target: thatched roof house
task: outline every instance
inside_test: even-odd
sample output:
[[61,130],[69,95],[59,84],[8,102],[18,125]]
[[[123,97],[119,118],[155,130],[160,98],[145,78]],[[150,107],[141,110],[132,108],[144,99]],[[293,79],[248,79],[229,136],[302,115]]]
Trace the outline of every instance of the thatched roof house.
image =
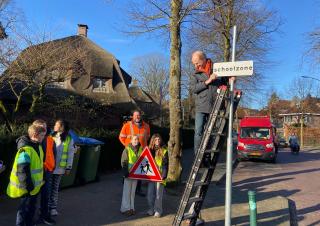
[[[46,85],[47,93],[56,96],[66,96],[72,93],[95,101],[105,106],[115,107],[120,110],[121,114],[126,114],[135,108],[139,108],[144,111],[147,118],[154,118],[158,115],[158,110],[152,110],[152,108],[158,109],[156,104],[151,97],[138,87],[129,88],[132,78],[126,71],[121,68],[120,62],[116,57],[93,42],[87,37],[88,25],[78,24],[78,35],[75,35],[31,46],[22,51],[21,53],[6,71],[11,71],[11,75],[20,73],[21,68],[25,67],[28,68],[39,67],[39,62],[50,65],[43,70],[37,73],[34,79],[39,81],[44,77],[49,75],[52,76],[59,70],[62,77],[51,82]],[[76,61],[69,55],[72,53],[77,55]],[[49,62],[57,62],[53,64]]]

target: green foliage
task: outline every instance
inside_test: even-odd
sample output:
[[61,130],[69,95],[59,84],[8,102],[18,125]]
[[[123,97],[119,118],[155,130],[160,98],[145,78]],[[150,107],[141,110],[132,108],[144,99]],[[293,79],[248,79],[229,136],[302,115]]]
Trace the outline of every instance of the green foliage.
[[14,139],[12,140],[14,140],[20,136],[27,133],[28,128],[28,124],[19,124],[21,125],[14,124],[12,125],[13,131],[12,133],[9,133],[5,125],[3,124],[1,125],[0,126],[0,141],[6,141]]
[[[101,146],[101,151],[99,163],[98,172],[105,173],[111,170],[117,170],[121,168],[120,161],[122,152],[124,148],[120,142],[118,138],[119,134],[119,129],[111,130],[100,128],[89,129],[87,128],[79,128],[74,130],[79,136],[86,137],[90,137],[104,142],[105,144]],[[18,137],[27,133],[27,129],[29,124],[22,124],[20,125],[14,125],[14,131],[12,134],[8,133],[4,125],[0,125],[0,159],[3,160],[7,168],[1,175],[0,186],[0,193],[4,192],[8,183],[10,172],[16,152],[16,145],[15,141]],[[183,129],[182,134],[183,148],[191,148],[193,145],[193,130],[189,129]],[[167,143],[169,139],[169,128],[163,128],[155,126],[151,126],[151,134],[158,133],[162,136],[165,142]]]

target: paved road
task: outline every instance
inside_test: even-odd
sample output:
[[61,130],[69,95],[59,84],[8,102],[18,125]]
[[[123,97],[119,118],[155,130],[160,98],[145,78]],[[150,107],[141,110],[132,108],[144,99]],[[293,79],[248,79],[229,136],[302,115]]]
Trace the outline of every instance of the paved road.
[[287,197],[295,202],[297,209],[299,225],[320,225],[320,149],[314,149],[310,148],[301,151],[300,155],[292,155],[288,149],[284,149],[280,150],[276,164],[266,163],[259,161],[246,161],[240,163],[235,171],[233,179],[234,183],[234,188],[245,193],[250,189],[255,190],[260,198],[265,199],[279,195],[280,196]]

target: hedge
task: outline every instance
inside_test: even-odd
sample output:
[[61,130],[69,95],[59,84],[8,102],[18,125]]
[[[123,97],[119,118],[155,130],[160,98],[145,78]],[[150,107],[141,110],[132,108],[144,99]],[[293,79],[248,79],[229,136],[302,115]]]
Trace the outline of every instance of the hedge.
[[[99,140],[103,141],[106,145],[102,145],[100,158],[98,170],[99,173],[105,173],[111,170],[115,170],[120,169],[120,162],[123,146],[120,142],[118,138],[119,130],[93,129],[94,130],[84,129],[75,129],[76,133],[80,136],[92,137]],[[14,134],[8,134],[4,127],[0,127],[0,160],[3,160],[6,166],[6,170],[0,174],[0,191],[4,192],[8,183],[10,171],[11,169],[16,152],[16,144],[15,140],[23,134],[26,134],[27,129],[27,125],[20,125],[19,128],[16,128]],[[183,129],[182,132],[182,142],[183,148],[189,148],[193,147],[193,130],[189,129]],[[151,126],[151,134],[158,133],[162,136],[164,141],[167,142],[169,138],[169,128],[162,128],[155,126]]]

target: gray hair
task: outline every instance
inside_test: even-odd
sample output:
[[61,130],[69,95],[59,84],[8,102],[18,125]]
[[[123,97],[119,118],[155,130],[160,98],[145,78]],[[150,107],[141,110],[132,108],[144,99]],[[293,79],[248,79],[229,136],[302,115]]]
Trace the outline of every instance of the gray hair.
[[193,57],[196,55],[200,57],[200,58],[205,60],[206,59],[207,59],[206,55],[203,51],[199,50],[196,51],[195,50],[192,54],[192,58]]

